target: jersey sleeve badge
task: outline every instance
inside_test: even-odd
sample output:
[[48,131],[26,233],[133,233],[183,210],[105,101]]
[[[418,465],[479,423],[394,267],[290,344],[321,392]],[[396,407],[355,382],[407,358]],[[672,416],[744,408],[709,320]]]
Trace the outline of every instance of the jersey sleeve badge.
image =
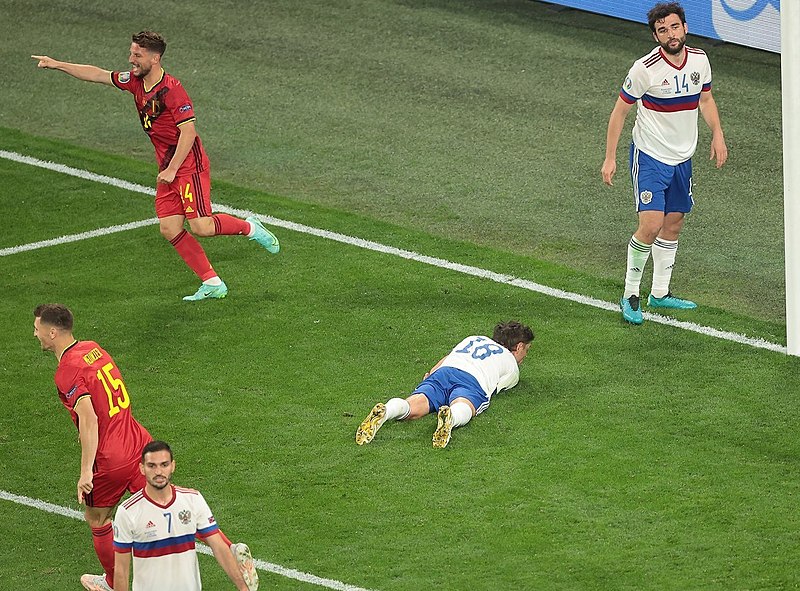
[[129,70],[124,72],[119,72],[117,78],[119,83],[122,84],[126,84],[131,81],[130,80],[130,74]]

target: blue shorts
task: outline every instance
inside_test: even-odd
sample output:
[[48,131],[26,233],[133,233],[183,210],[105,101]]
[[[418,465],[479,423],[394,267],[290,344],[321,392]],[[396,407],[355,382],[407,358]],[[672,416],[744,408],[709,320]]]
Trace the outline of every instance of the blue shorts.
[[425,395],[429,403],[429,412],[436,413],[442,405],[451,405],[456,398],[466,398],[474,405],[477,414],[486,409],[489,405],[490,400],[476,379],[470,374],[462,370],[450,367],[440,367],[419,384],[413,392]]
[[692,196],[692,168],[691,159],[677,165],[667,165],[646,154],[631,144],[630,153],[631,176],[637,212],[646,211],[660,211],[666,213],[677,212],[686,213],[690,212],[694,204]]

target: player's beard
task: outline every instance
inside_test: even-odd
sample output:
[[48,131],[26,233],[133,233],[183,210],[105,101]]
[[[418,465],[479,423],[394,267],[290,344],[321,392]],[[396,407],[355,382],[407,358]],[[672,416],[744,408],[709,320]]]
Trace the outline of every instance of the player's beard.
[[146,67],[142,65],[138,65],[139,72],[138,74],[134,74],[135,77],[140,79],[145,77],[149,74],[152,69],[152,67],[150,66]]
[[164,478],[163,482],[158,482],[154,479],[149,482],[150,486],[158,490],[162,490],[169,486],[171,482],[171,476]]
[[[676,55],[680,54],[684,47],[686,40],[686,36],[676,39],[669,40],[668,42],[660,44],[663,50],[667,53],[672,55]],[[670,46],[670,42],[676,40],[680,43],[674,47]]]

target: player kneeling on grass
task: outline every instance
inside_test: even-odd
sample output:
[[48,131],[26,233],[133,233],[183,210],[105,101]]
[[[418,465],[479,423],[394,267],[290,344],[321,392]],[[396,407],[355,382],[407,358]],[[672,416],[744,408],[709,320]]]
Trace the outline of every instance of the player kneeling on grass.
[[448,444],[453,429],[467,424],[472,417],[487,409],[494,393],[514,387],[519,381],[519,365],[526,356],[534,337],[533,330],[515,320],[496,325],[491,339],[484,336],[469,336],[458,344],[425,375],[423,380],[407,399],[393,398],[386,402],[376,404],[357,430],[355,439],[358,445],[369,443],[387,420],[417,419],[430,413],[438,412],[438,424],[433,436],[433,447],[443,448]]
[[195,537],[202,539],[211,549],[217,561],[239,591],[257,591],[258,579],[255,569],[242,570],[238,567],[236,555],[240,545],[249,558],[249,549],[242,544],[236,544],[229,548],[209,507],[201,494],[196,490],[176,486],[170,482],[176,466],[168,443],[154,440],[144,447],[139,468],[146,481],[144,488],[133,495],[117,509],[114,524],[114,548],[115,552],[114,591],[128,591],[132,553],[133,557],[133,588],[137,591],[161,591],[165,590],[200,591],[202,586],[195,546]]

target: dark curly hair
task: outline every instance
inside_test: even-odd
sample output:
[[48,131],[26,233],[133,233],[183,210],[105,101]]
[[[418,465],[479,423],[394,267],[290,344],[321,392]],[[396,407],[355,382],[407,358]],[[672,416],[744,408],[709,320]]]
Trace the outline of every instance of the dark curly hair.
[[664,19],[671,14],[676,14],[680,19],[682,24],[686,23],[684,10],[680,3],[676,2],[663,2],[655,5],[647,14],[649,27],[654,34],[656,29],[655,25],[656,22]]
[[516,321],[500,322],[494,328],[492,339],[512,351],[520,343],[531,343],[534,339],[534,334],[531,328]]

